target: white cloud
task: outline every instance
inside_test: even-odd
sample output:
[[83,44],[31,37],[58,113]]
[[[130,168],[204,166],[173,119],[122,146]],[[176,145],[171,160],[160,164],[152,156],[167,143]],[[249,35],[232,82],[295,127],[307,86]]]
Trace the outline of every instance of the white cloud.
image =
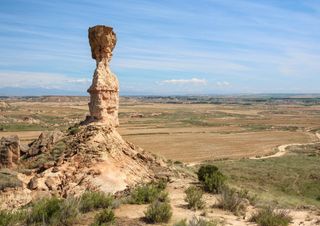
[[206,85],[207,83],[208,82],[204,79],[193,78],[191,79],[178,79],[164,80],[160,82],[166,84],[181,85],[185,84],[198,85]]
[[217,84],[216,85],[219,87],[227,87],[231,85],[229,82],[225,81],[219,81],[215,83]]
[[73,78],[70,76],[54,73],[27,72],[13,71],[7,71],[5,72],[0,72],[0,87],[18,87],[27,88],[38,87],[50,89],[61,89],[72,90],[81,88],[85,89],[90,84],[91,80],[86,78]]

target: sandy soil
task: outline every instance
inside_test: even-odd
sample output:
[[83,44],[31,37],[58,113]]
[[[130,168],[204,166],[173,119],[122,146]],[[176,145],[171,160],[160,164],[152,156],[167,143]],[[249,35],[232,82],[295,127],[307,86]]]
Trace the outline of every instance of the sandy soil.
[[[257,210],[253,207],[249,206],[247,211],[246,216],[242,217],[235,216],[233,213],[216,208],[213,207],[217,200],[217,195],[207,194],[204,195],[204,199],[206,203],[206,206],[204,210],[195,211],[188,209],[185,201],[184,200],[185,197],[184,190],[195,182],[189,179],[175,179],[172,183],[168,184],[167,190],[169,193],[170,201],[173,211],[173,215],[168,225],[172,225],[182,219],[192,219],[194,216],[199,217],[203,217],[209,220],[218,220],[225,223],[226,226],[252,226],[257,224],[248,221],[249,217]],[[309,226],[320,225],[320,217],[318,212],[309,210],[290,210],[290,214],[293,218],[293,222],[289,226]],[[127,204],[125,205],[121,205],[120,208],[115,211],[117,217],[135,219],[143,219],[144,215],[147,205],[131,205]]]

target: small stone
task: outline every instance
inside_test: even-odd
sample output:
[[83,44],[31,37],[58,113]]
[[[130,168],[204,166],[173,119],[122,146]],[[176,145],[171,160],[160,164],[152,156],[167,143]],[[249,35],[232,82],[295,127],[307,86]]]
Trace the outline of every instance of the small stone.
[[28,186],[28,188],[32,190],[34,190],[38,188],[38,179],[35,177],[34,177],[29,181]]
[[59,172],[59,168],[57,167],[53,167],[52,169],[52,173],[54,173]]
[[53,178],[50,177],[46,179],[45,183],[46,185],[49,189],[50,190],[54,190],[55,186],[55,182]]

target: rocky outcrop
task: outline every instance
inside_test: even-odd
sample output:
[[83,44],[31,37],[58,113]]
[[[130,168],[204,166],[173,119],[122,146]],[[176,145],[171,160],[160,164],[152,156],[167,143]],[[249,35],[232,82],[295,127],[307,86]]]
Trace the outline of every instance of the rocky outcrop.
[[27,151],[27,155],[30,156],[34,156],[39,154],[40,153],[48,152],[54,144],[58,141],[63,137],[63,133],[61,131],[55,130],[56,131],[52,131],[42,132],[37,140],[33,141],[29,146],[30,146],[28,150]]
[[2,137],[0,140],[0,168],[4,167],[7,168],[12,168],[16,166],[18,164],[20,156],[20,141],[18,137],[19,136],[12,136],[10,137]]
[[89,29],[89,40],[92,54],[92,58],[96,60],[96,69],[94,73],[92,84],[88,90],[90,94],[90,100],[89,104],[90,116],[85,122],[94,122],[97,124],[115,127],[119,125],[118,117],[119,95],[119,86],[118,81],[116,77],[111,71],[109,67],[109,62],[112,56],[112,52],[116,44],[116,36],[111,27],[101,26],[103,25],[99,25]]
[[[173,171],[168,168],[164,159],[149,153],[123,139],[116,129],[118,125],[119,87],[116,76],[110,71],[109,62],[117,40],[112,28],[98,25],[89,29],[89,38],[92,54],[97,63],[91,87],[88,90],[90,97],[89,107],[90,115],[81,125],[76,125],[64,133],[56,131],[42,133],[39,138],[30,144],[28,149],[25,153],[23,160],[28,173],[17,174],[23,183],[22,189],[16,192],[27,195],[23,201],[11,199],[2,203],[2,209],[27,204],[23,202],[32,200],[39,195],[44,196],[55,195],[63,197],[80,195],[86,190],[98,190],[110,193],[116,193],[133,187],[140,183],[148,182],[158,178],[169,178]],[[6,194],[0,192],[0,198]],[[17,153],[13,151],[9,153]]]

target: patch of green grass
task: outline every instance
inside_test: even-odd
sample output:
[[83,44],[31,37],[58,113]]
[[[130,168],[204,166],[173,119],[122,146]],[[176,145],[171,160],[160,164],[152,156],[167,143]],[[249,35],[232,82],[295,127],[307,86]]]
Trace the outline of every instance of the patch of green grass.
[[262,131],[270,130],[272,129],[272,125],[258,124],[247,124],[249,125],[245,125],[242,127],[246,128],[247,131],[255,132]]
[[294,153],[299,154],[314,155],[320,156],[320,143],[313,143],[315,144],[301,145],[291,146],[287,147],[287,150],[290,152]]
[[320,174],[320,156],[314,155],[292,154],[277,158],[275,158],[256,160],[245,159],[229,161],[215,161],[214,163],[228,178],[228,183],[236,187],[244,187],[255,194],[259,194],[259,199],[263,201],[274,202],[286,207],[308,205],[314,205],[320,207],[320,203],[316,200],[320,193],[320,186],[319,182]]
[[7,226],[22,225],[22,223],[26,218],[27,212],[19,210],[15,211],[4,210],[0,210],[0,226]]
[[0,126],[0,131],[16,132],[19,131],[32,131],[45,130],[49,128],[49,127],[39,124],[15,123],[12,123],[8,124],[4,124]]
[[257,223],[260,226],[288,226],[291,221],[292,221],[292,217],[290,216],[289,215],[287,211],[281,210],[274,210],[274,209],[270,207],[266,207],[262,209],[261,209],[250,218],[250,221],[253,222]]

